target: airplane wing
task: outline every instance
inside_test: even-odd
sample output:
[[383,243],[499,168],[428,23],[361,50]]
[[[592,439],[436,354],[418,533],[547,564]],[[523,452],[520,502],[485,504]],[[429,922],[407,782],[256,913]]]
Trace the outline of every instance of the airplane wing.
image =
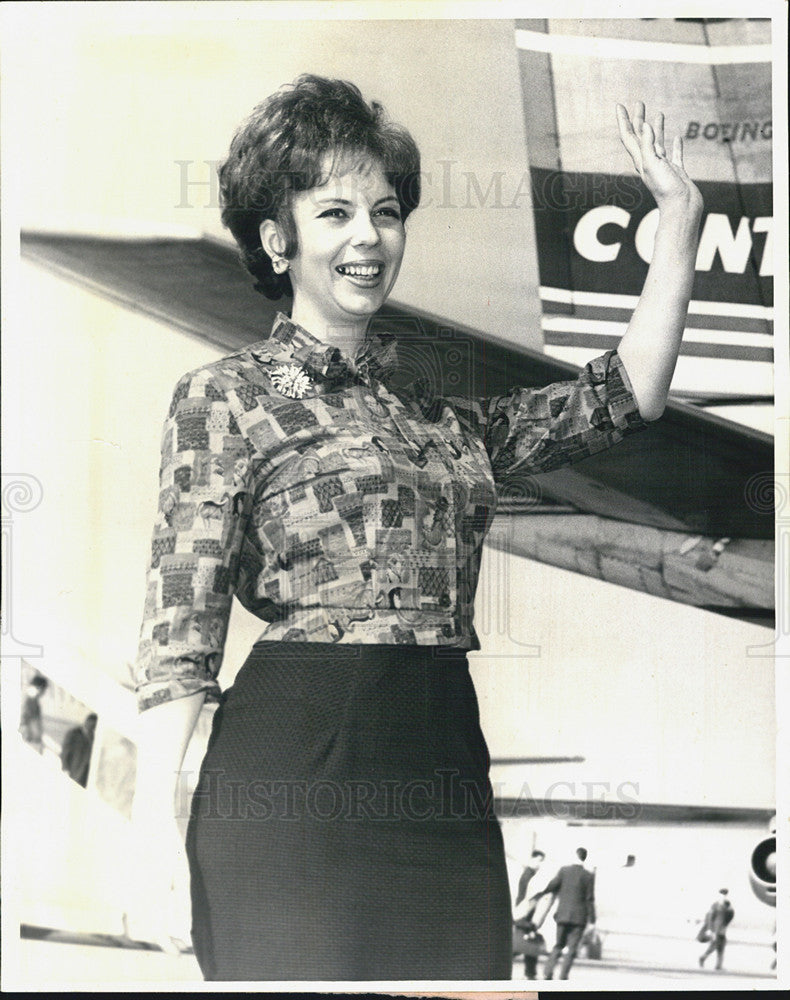
[[[511,481],[500,501],[498,516],[513,528],[502,535],[515,553],[676,600],[770,624],[773,608],[773,439],[769,436],[679,402],[671,402],[661,420],[612,449],[581,461],[573,467]],[[211,239],[124,239],[23,232],[22,254],[132,309],[139,310],[189,332],[228,352],[259,339],[269,328],[277,306],[253,292],[231,246]],[[420,311],[388,304],[374,322],[398,335],[403,366],[397,377],[406,385],[418,376],[431,379],[439,391],[487,396],[517,386],[537,386],[577,376],[576,365],[521,348]]]

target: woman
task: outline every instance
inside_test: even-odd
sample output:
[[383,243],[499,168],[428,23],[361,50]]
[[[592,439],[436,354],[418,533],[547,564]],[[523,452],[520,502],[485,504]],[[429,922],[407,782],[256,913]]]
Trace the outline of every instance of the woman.
[[[496,483],[516,467],[542,471],[608,446],[662,414],[677,354],[692,283],[701,198],[683,169],[680,139],[666,157],[660,116],[653,133],[639,104],[633,121],[617,106],[621,138],[661,210],[654,256],[641,298],[619,349],[589,364],[576,381],[484,400],[435,399],[417,387],[410,394],[388,386],[396,355],[393,340],[370,334],[368,323],[393,289],[405,250],[405,220],[419,202],[419,156],[412,138],[350,84],[305,75],[263,102],[236,134],[220,173],[224,218],[263,294],[294,296],[290,316],[278,315],[270,338],[186,375],[176,388],[163,439],[160,515],[155,529],[137,679],[143,722],[136,801],[138,837],[162,837],[162,816],[172,815],[173,780],[205,697],[218,695],[217,678],[232,594],[268,625],[218,707],[192,810],[187,838],[195,951],[206,979],[267,980],[508,979],[511,965],[511,913],[501,834],[493,813],[488,760],[465,654],[479,647],[471,619],[481,546],[496,503]],[[166,880],[164,852],[152,851],[147,885]]]

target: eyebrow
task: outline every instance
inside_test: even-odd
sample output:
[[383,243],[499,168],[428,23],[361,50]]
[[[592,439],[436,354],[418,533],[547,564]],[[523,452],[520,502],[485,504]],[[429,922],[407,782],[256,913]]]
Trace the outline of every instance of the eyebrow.
[[[350,205],[354,204],[350,200],[346,199],[329,196],[317,199],[317,204],[329,204]],[[374,208],[381,204],[389,201],[398,202],[396,195],[390,195],[377,200],[373,205]]]

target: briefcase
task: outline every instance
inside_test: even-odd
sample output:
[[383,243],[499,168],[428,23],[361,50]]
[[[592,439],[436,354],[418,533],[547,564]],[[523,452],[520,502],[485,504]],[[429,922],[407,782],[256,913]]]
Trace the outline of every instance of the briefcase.
[[599,933],[590,927],[584,934],[580,944],[587,958],[593,960],[600,960],[602,957],[602,939]]
[[513,926],[513,954],[538,957],[546,952],[545,941],[544,937],[534,929],[530,931],[526,930],[514,923]]

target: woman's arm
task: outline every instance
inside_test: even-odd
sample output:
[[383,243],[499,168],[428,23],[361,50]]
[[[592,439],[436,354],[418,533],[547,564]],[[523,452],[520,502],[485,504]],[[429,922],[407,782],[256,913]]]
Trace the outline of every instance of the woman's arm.
[[483,438],[498,485],[507,492],[507,478],[512,474],[545,472],[582,459],[612,445],[663,414],[682,336],[693,283],[702,206],[701,194],[683,167],[682,139],[675,138],[670,159],[665,156],[663,114],[656,117],[655,130],[645,122],[644,104],[638,103],[632,122],[624,106],[616,105],[620,137],[646,187],[658,204],[659,218],[652,259],[641,295],[618,349],[590,362],[575,381],[559,382],[540,389],[515,389],[504,395],[477,400],[451,400],[462,424]]
[[[175,818],[185,819],[186,795],[173,802],[184,755],[208,691],[219,691],[216,676],[221,662],[232,599],[238,579],[241,548],[249,512],[249,463],[246,445],[224,394],[205,368],[179,379],[163,431],[158,514],[153,533],[146,583],[146,599],[138,653],[133,672],[141,715],[138,720],[136,784],[131,831],[134,862],[128,911],[136,936],[168,946],[169,937],[189,938],[188,907],[182,905],[188,895],[184,844]],[[171,928],[182,929],[180,935],[167,931]]]
[[161,822],[175,817],[174,797],[182,764],[190,738],[205,700],[206,691],[201,691],[147,710],[138,717],[137,772],[133,816],[134,822]]
[[180,950],[178,942],[188,942],[190,925],[189,900],[189,875],[183,839],[176,821],[178,813],[186,808],[186,796],[175,797],[185,752],[205,699],[206,691],[198,692],[151,708],[138,716],[137,769],[130,835],[129,865],[131,873],[125,907],[128,932],[132,938],[156,943],[165,951],[176,955]]
[[251,507],[251,469],[246,442],[237,424],[228,399],[207,366],[183,377],[176,386],[162,436],[158,511],[154,527],[146,577],[146,596],[138,652],[132,669],[140,712],[150,711],[200,691],[220,692],[217,675],[221,666],[233,595],[238,583],[243,542]]
[[699,227],[703,204],[700,192],[684,170],[682,140],[678,135],[674,140],[670,159],[665,155],[663,114],[656,117],[654,129],[646,122],[644,104],[637,104],[632,124],[625,107],[617,104],[617,115],[621,140],[660,210],[653,254],[644,286],[631,320],[618,348],[618,352],[628,375],[643,419],[655,420],[663,413],[682,338],[694,277]]

